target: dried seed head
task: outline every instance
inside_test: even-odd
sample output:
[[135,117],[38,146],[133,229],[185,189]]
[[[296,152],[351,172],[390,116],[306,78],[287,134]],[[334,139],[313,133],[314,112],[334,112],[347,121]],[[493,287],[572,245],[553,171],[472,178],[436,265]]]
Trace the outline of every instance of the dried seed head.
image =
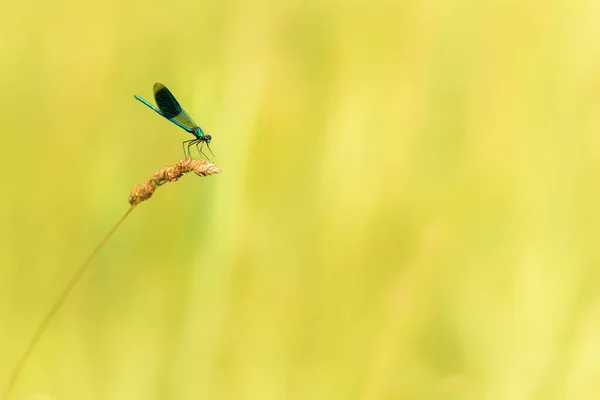
[[204,159],[197,159],[187,158],[172,166],[164,167],[154,173],[151,179],[147,180],[142,185],[135,185],[130,192],[129,201],[130,205],[136,205],[152,196],[156,188],[167,182],[173,182],[178,180],[184,174],[192,171],[199,176],[205,176],[220,173],[220,168]]

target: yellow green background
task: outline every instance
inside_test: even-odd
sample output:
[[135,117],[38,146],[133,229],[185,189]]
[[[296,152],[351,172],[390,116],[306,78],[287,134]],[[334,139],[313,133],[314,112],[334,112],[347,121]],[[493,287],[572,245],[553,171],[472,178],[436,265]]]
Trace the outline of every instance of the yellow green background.
[[164,82],[209,135],[222,174],[204,179],[190,175],[160,188],[151,200],[138,206],[112,238],[49,327],[21,376],[11,398],[143,400],[162,399],[326,399],[599,399],[600,393],[600,7],[596,0],[320,1],[227,0],[222,2],[110,0],[100,2],[23,0],[3,3],[0,28],[0,168],[0,390],[38,324],[77,267],[127,209],[129,188],[182,157],[180,142],[190,136],[133,99],[135,93],[151,101],[154,81]]

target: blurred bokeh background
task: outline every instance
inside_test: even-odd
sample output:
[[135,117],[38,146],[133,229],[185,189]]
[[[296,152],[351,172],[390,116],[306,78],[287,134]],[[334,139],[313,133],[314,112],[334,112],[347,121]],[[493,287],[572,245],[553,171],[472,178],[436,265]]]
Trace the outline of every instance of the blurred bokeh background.
[[4,4],[0,23],[0,165],[4,176],[0,197],[0,389],[6,385],[11,371],[41,319],[77,267],[126,210],[129,188],[182,157],[181,144],[189,135],[134,100],[133,93],[152,101],[153,82],[164,82],[213,140],[212,147],[223,174],[207,178],[189,176],[159,189],[151,200],[138,206],[112,238],[54,320],[24,370],[13,393],[18,398],[139,400],[160,399],[600,399],[600,23],[600,5],[596,0],[320,1],[229,0],[225,2],[113,0],[99,2],[22,0]]

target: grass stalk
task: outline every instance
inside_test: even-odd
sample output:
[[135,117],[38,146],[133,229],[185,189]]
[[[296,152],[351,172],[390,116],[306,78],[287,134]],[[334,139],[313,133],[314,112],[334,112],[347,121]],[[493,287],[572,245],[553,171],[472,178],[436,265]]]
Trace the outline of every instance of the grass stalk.
[[7,400],[30,356],[46,331],[49,325],[83,275],[89,268],[92,261],[114,233],[131,213],[139,203],[150,198],[157,188],[165,183],[176,181],[186,173],[193,172],[200,176],[206,176],[219,173],[220,169],[215,165],[203,159],[187,158],[172,166],[164,167],[154,173],[152,177],[140,185],[136,185],[132,188],[129,198],[130,207],[101,241],[75,272],[53,305],[40,322],[25,350],[13,369],[11,376],[1,400]]

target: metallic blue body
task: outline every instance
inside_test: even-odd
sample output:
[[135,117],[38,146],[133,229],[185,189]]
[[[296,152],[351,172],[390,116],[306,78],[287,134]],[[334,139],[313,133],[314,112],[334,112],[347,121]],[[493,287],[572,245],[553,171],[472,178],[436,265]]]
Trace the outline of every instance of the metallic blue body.
[[191,128],[184,125],[174,119],[167,118],[160,110],[150,103],[138,95],[134,95],[135,98],[144,104],[152,109],[160,115],[176,125],[199,138],[204,136],[202,129],[198,126]]

